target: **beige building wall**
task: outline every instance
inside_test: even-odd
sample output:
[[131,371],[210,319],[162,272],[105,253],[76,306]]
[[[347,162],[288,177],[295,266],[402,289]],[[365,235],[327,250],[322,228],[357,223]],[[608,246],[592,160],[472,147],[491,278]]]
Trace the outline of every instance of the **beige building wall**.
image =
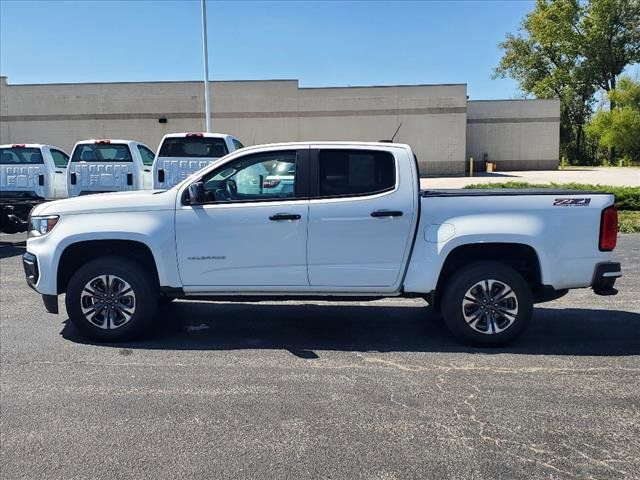
[[557,170],[559,159],[560,100],[492,100],[490,101],[469,101],[467,105],[467,157],[473,156],[479,169],[484,168],[483,158],[486,154],[489,161],[495,161],[499,170]]
[[[559,144],[559,101],[467,101],[465,84],[375,87],[299,88],[297,80],[211,82],[213,130],[233,134],[247,145],[284,141],[343,140],[375,141],[390,138],[401,124],[396,141],[410,144],[416,153],[422,175],[464,174],[468,155],[481,160],[484,153],[497,162],[499,170],[557,168]],[[139,140],[155,151],[164,133],[204,130],[202,82],[150,82],[128,83],[8,85],[6,77],[0,77],[0,143],[52,143],[70,152],[77,141],[92,138],[121,138]]]
[[[423,174],[462,173],[464,168],[466,111],[466,85],[402,86],[397,87],[299,88],[296,80],[212,82],[213,130],[234,134],[248,145],[285,141],[324,140],[355,140],[374,141],[390,138],[402,122],[396,141],[410,143],[417,154]],[[77,141],[89,138],[131,138],[142,142],[155,150],[164,134],[172,132],[204,130],[202,82],[165,82],[86,84],[8,85],[3,77],[1,86],[2,108],[0,139],[1,143],[51,143],[69,151]],[[159,118],[166,118],[168,123],[159,123]]]

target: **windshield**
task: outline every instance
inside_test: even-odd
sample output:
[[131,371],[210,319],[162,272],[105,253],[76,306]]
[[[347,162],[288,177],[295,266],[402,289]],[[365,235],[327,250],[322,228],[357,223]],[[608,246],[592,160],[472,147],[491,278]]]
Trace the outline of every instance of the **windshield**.
[[159,154],[160,157],[190,157],[213,158],[218,158],[227,155],[228,151],[224,138],[206,137],[201,137],[195,136],[193,137],[176,137],[166,138],[163,142]]
[[77,162],[81,161],[88,162],[132,162],[132,158],[128,146],[125,144],[81,144],[76,146],[72,155],[71,162]]
[[40,149],[38,148],[10,147],[11,148],[4,147],[6,148],[0,148],[0,164],[4,165],[21,164],[43,164],[44,162]]

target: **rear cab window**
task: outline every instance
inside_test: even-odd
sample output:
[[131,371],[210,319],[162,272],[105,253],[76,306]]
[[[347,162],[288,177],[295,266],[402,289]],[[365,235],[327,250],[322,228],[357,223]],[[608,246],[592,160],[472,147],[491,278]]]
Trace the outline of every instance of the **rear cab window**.
[[99,143],[93,144],[80,144],[76,146],[72,155],[71,162],[133,162],[132,157],[127,144]]
[[29,148],[17,146],[13,147],[6,147],[0,148],[0,164],[5,165],[38,164],[43,164],[44,160],[39,148]]
[[375,150],[355,150],[327,149],[319,151],[318,164],[318,194],[320,198],[370,195],[392,190],[395,188],[396,179],[395,158],[390,152]]
[[224,138],[197,136],[178,137],[173,137],[165,138],[160,149],[158,157],[178,157],[201,158],[219,158],[229,154],[228,149]]

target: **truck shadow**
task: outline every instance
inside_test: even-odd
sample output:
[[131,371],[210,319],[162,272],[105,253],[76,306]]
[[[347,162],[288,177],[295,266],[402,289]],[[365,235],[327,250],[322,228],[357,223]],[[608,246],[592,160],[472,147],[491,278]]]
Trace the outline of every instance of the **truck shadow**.
[[[640,314],[631,312],[572,308],[536,308],[530,327],[519,339],[509,346],[495,349],[482,349],[461,345],[451,335],[438,314],[422,303],[412,302],[407,305],[345,304],[256,304],[179,301],[166,308],[157,320],[154,332],[145,340],[113,344],[99,344],[107,347],[129,349],[203,350],[284,349],[301,358],[315,359],[325,350],[359,351],[463,352],[489,354],[503,354],[619,356],[640,354]],[[92,343],[82,337],[67,319],[61,334],[65,339],[80,343]]]
[[12,242],[0,241],[0,259],[12,257],[16,256],[21,255],[26,251],[26,241]]

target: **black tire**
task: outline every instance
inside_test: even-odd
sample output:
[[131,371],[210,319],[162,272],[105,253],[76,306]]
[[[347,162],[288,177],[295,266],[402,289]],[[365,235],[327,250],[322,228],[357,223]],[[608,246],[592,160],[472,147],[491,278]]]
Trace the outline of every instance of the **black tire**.
[[[68,315],[75,327],[85,336],[93,340],[104,342],[116,342],[134,339],[143,334],[149,327],[157,311],[159,294],[156,282],[143,269],[137,262],[118,256],[105,256],[88,262],[75,272],[68,283],[65,302]],[[134,296],[132,302],[130,293],[127,297],[133,306],[133,312],[129,319],[112,329],[100,328],[97,324],[108,325],[116,325],[116,321],[106,323],[95,320],[93,324],[83,312],[82,297],[87,283],[102,275],[109,275],[110,281],[114,283],[113,276],[128,283]],[[99,318],[98,313],[93,318]],[[119,320],[123,321],[121,316]]]
[[[487,261],[474,263],[462,268],[453,274],[445,284],[441,304],[442,315],[447,326],[456,337],[465,343],[486,347],[502,346],[512,341],[524,331],[532,316],[533,304],[531,287],[519,273],[509,266],[499,262]],[[484,286],[489,286],[490,294],[486,300],[475,302],[477,298],[484,298],[483,292],[488,289]],[[506,298],[492,304],[491,300],[498,299],[507,293]],[[513,294],[507,292],[505,286],[509,288]],[[475,293],[466,296],[471,290]],[[473,302],[464,299],[473,298]],[[488,282],[495,279],[495,283]]]

